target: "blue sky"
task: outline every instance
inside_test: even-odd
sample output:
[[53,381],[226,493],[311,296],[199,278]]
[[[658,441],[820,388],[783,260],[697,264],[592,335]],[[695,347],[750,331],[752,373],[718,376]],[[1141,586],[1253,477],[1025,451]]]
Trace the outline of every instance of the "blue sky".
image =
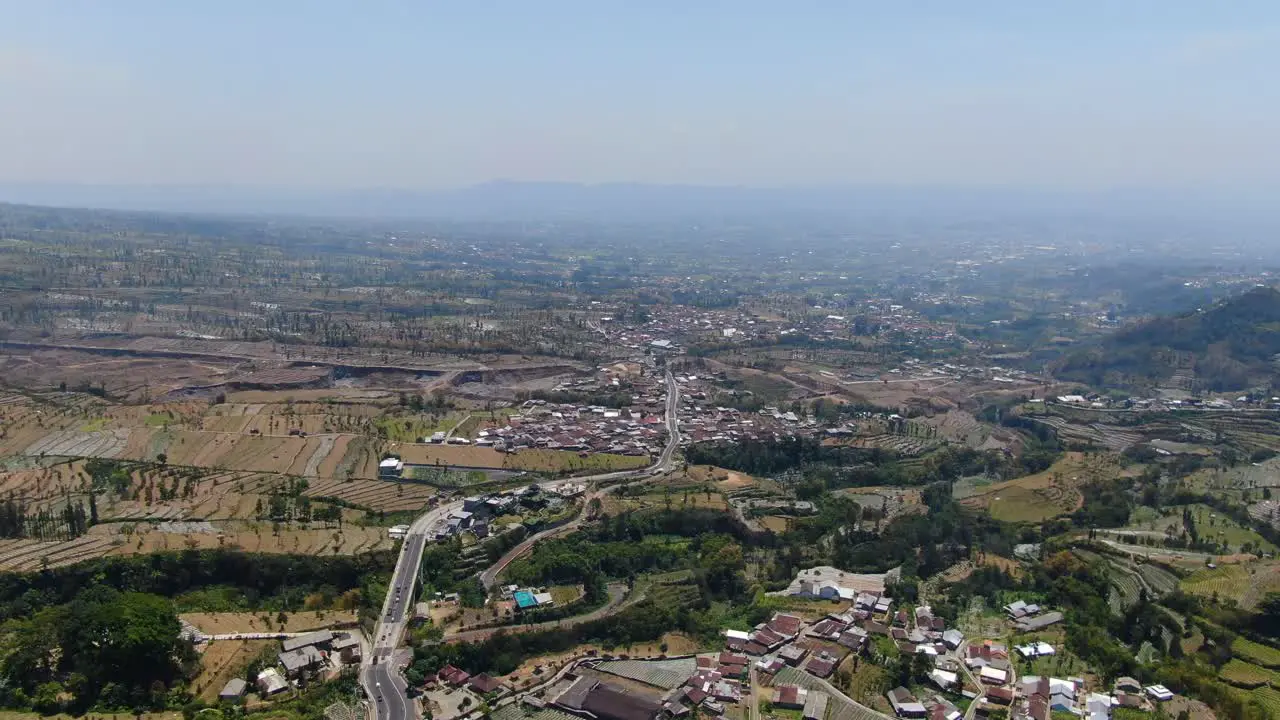
[[0,182],[446,188],[498,179],[758,185],[867,184],[1067,188],[1280,186],[1280,2],[1163,0],[824,2],[547,0],[428,2],[342,2],[282,0],[243,2],[0,0]]

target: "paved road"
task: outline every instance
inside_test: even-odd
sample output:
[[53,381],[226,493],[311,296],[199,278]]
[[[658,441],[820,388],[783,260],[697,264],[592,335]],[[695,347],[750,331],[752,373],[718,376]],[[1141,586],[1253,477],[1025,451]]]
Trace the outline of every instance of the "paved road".
[[376,720],[411,720],[418,717],[407,696],[408,686],[397,663],[397,649],[412,610],[411,605],[421,559],[430,530],[451,512],[462,507],[462,502],[454,502],[437,507],[418,517],[411,526],[404,540],[372,642],[372,650],[365,656],[361,669],[361,683],[367,696],[371,698]]
[[[452,512],[462,507],[462,502],[454,502],[431,510],[417,518],[406,535],[374,636],[372,651],[365,657],[361,669],[361,685],[372,702],[375,720],[416,720],[417,712],[408,697],[408,687],[403,675],[397,650],[406,626],[421,559],[430,531]],[[678,412],[679,389],[671,372],[667,371],[666,423],[668,431],[668,442],[656,463],[643,470],[614,472],[575,479],[580,482],[593,483],[661,474],[670,470],[680,443]],[[580,525],[585,518],[592,500],[613,490],[608,488],[590,493],[585,499],[579,517],[565,526],[531,536],[480,575],[486,589],[491,588],[501,570],[538,540]]]

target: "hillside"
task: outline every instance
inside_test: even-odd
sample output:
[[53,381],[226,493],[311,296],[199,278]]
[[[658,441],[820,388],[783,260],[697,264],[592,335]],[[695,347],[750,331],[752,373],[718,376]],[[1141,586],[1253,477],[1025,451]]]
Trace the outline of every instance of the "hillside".
[[1117,386],[1192,385],[1196,388],[1213,391],[1234,391],[1269,383],[1277,371],[1271,357],[1280,352],[1280,292],[1271,287],[1259,287],[1206,309],[1175,316],[1153,318],[1117,332],[1091,347],[1075,351],[1064,358],[1055,373],[1060,379],[1073,380],[1097,386]]

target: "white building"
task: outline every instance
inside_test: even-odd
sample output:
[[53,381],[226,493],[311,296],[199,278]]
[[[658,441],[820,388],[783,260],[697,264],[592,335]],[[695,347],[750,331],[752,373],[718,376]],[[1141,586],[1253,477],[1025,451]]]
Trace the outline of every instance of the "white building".
[[260,695],[266,697],[282,692],[288,688],[288,683],[276,668],[272,667],[264,670],[259,673],[256,680],[256,684]]

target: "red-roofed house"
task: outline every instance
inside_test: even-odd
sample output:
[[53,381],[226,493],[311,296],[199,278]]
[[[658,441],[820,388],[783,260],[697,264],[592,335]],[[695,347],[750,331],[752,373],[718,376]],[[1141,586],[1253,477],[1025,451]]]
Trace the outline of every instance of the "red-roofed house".
[[778,613],[774,615],[773,619],[769,622],[768,627],[773,631],[782,635],[789,636],[794,636],[798,634],[802,623],[801,618],[791,615]]

